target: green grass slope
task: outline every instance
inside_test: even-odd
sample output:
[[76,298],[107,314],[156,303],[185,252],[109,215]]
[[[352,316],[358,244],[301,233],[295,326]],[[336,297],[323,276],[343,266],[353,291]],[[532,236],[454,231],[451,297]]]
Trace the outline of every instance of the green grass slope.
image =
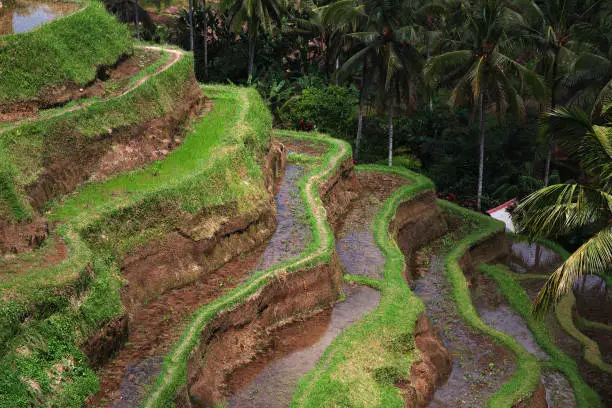
[[179,148],[157,165],[115,177],[103,183],[92,183],[84,186],[66,200],[52,206],[50,218],[60,223],[56,233],[68,244],[69,254],[66,260],[52,267],[32,270],[18,275],[0,278],[0,407],[22,407],[42,405],[69,407],[81,407],[85,397],[97,391],[98,381],[79,348],[82,342],[105,323],[123,313],[118,289],[124,284],[117,268],[116,252],[85,239],[105,229],[113,229],[112,240],[123,241],[124,249],[152,238],[147,232],[121,229],[129,221],[138,226],[142,220],[152,219],[161,233],[171,230],[172,224],[163,218],[177,209],[194,213],[206,207],[237,201],[247,204],[267,195],[261,167],[270,138],[272,119],[264,103],[255,90],[225,86],[207,86],[202,89],[214,102],[215,108],[198,122]]
[[[91,138],[108,133],[109,129],[142,123],[171,113],[176,103],[181,99],[186,87],[194,84],[192,57],[184,56],[169,68],[151,76],[141,85],[119,97],[95,102],[83,109],[73,110],[69,108],[61,109],[48,117],[43,117],[33,122],[28,121],[4,131],[0,130],[0,184],[4,187],[0,196],[0,214],[4,219],[19,220],[29,219],[33,212],[25,193],[25,187],[35,181],[44,170],[46,157],[61,155],[61,149],[70,148],[77,142],[77,136]],[[170,57],[165,55],[164,60]]]
[[83,9],[28,32],[0,37],[0,105],[17,101],[35,100],[46,87],[60,84],[66,81],[72,81],[78,84],[84,84],[94,79],[98,65],[114,64],[121,55],[130,51],[133,45],[127,27],[121,24],[106,11],[99,0],[83,0]]

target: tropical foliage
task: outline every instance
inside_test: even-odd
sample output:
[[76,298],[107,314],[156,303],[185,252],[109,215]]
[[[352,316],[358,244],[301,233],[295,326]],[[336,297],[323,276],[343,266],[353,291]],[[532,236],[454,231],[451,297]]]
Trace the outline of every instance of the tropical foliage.
[[570,233],[588,226],[594,227],[597,232],[584,243],[555,271],[541,291],[535,303],[535,311],[540,314],[573,288],[574,282],[579,278],[588,274],[606,275],[612,273],[612,126],[594,126],[589,119],[587,114],[575,108],[571,109],[558,108],[547,116],[544,123],[546,133],[557,133],[559,140],[580,164],[583,171],[579,183],[569,183],[555,184],[541,189],[528,196],[516,210],[515,217],[521,229],[533,236],[553,237]]
[[[480,210],[492,207],[514,198],[528,197],[521,207],[524,229],[533,235],[555,236],[571,250],[579,250],[557,274],[557,285],[551,283],[539,303],[544,305],[571,286],[572,279],[585,272],[605,273],[602,255],[587,249],[606,238],[601,232],[609,210],[601,200],[610,191],[602,168],[591,167],[594,150],[581,145],[597,134],[607,131],[605,109],[612,97],[612,7],[604,1],[540,0],[306,0],[290,5],[277,0],[227,0],[219,5],[194,2],[196,72],[200,80],[253,83],[273,111],[276,126],[303,130],[320,129],[353,143],[355,160],[392,164],[396,158],[406,157],[437,184],[441,196]],[[189,14],[185,12],[174,29],[184,48],[189,48]],[[546,199],[551,206],[559,200],[557,211],[546,212]],[[595,155],[603,163],[611,157]],[[574,208],[576,214],[570,216],[567,209]]]

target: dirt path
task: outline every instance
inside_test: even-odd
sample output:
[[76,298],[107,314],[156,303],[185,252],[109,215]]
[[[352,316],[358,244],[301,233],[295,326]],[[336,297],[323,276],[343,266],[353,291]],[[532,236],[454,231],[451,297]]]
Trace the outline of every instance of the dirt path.
[[[67,113],[83,110],[96,103],[105,102],[109,100],[119,98],[133,91],[146,82],[149,78],[167,70],[180,60],[184,54],[184,52],[180,50],[170,48],[166,48],[158,46],[137,46],[136,48],[151,50],[156,50],[162,52],[166,52],[170,54],[170,56],[164,65],[157,70],[156,72],[145,75],[126,89],[121,93],[110,98],[101,100],[94,99],[88,100],[78,105],[72,106],[68,108],[58,110],[49,115],[44,117],[44,120],[61,116]],[[8,126],[4,126],[0,128],[0,135],[21,125],[35,122],[41,118],[35,117],[31,117],[13,123]]]

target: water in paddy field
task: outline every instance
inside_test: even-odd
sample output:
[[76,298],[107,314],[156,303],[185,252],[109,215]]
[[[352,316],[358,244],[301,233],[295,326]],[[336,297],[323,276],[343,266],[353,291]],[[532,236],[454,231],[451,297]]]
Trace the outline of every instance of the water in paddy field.
[[297,322],[280,329],[274,334],[274,348],[250,364],[233,373],[230,382],[232,393],[227,400],[229,408],[283,408],[289,406],[300,378],[314,368],[319,359],[335,338],[339,336],[345,328],[350,327],[378,305],[381,296],[377,290],[362,286],[345,286],[346,300],[304,321]]
[[29,31],[36,27],[59,18],[72,12],[79,8],[79,5],[71,3],[61,3],[57,2],[43,3],[18,2],[14,7],[0,9],[0,35],[17,34]]

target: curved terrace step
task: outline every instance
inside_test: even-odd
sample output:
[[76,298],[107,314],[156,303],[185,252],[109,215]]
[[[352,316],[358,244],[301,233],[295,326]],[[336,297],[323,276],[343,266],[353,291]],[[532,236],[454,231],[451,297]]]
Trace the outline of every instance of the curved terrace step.
[[[260,319],[271,322],[306,312],[322,303],[314,298],[314,303],[300,305],[292,304],[292,298],[278,298],[275,303],[270,303],[271,314],[268,313],[267,304],[263,312],[256,312],[253,316],[249,310],[251,304],[258,304],[272,294],[282,292],[282,289],[270,290],[279,285],[290,286],[293,279],[304,279],[303,284],[307,287],[310,283],[325,282],[331,279],[331,298],[326,298],[325,303],[337,298],[342,291],[340,284],[329,270],[335,268],[329,266],[333,261],[334,237],[328,223],[321,195],[330,188],[329,182],[345,162],[349,162],[351,157],[350,148],[345,142],[329,138],[320,137],[315,139],[326,145],[329,151],[321,157],[321,162],[305,177],[300,185],[300,193],[306,204],[308,221],[312,228],[313,242],[298,256],[256,273],[243,284],[225,296],[203,307],[195,313],[191,322],[180,340],[167,357],[159,379],[143,405],[147,407],[165,406],[176,399],[182,401],[189,400],[186,387],[192,386],[187,381],[195,381],[192,377],[195,373],[191,367],[198,367],[201,352],[195,350],[206,345],[207,334],[221,322],[236,319],[248,319],[244,322]],[[287,137],[304,140],[315,140],[312,136],[277,131],[277,136]],[[310,275],[314,271],[319,271],[320,277],[312,281]],[[324,275],[328,276],[322,281]]]
[[[125,217],[135,221],[134,214],[145,214],[153,203],[160,212],[158,217],[170,216],[180,196],[184,205],[190,202],[189,211],[199,211],[204,207],[222,204],[230,198],[252,202],[268,196],[259,167],[254,165],[269,141],[271,119],[259,97],[251,90],[215,86],[203,89],[216,99],[216,109],[202,119],[182,145],[157,167],[145,169],[133,174],[116,176],[104,183],[92,183],[80,188],[76,194],[52,207],[48,217],[58,224],[57,233],[65,240],[68,250],[68,258],[54,267],[33,270],[0,282],[2,301],[0,308],[0,322],[2,326],[2,357],[0,361],[5,386],[11,384],[10,388],[2,387],[2,397],[26,404],[44,396],[49,403],[64,406],[79,404],[95,387],[97,382],[78,347],[101,323],[121,317],[124,312],[119,296],[119,290],[123,284],[115,260],[99,250],[106,236],[112,238]],[[40,354],[39,347],[46,348],[47,341],[62,345],[56,353]],[[132,235],[133,245],[147,236]],[[243,168],[242,172],[228,172],[233,165]],[[61,381],[53,375],[56,369],[62,370]],[[30,384],[40,390],[40,394],[33,393]],[[43,345],[31,341],[37,338],[43,339]],[[217,194],[211,195],[204,193],[214,188]],[[94,251],[89,247],[93,241],[96,247]]]

